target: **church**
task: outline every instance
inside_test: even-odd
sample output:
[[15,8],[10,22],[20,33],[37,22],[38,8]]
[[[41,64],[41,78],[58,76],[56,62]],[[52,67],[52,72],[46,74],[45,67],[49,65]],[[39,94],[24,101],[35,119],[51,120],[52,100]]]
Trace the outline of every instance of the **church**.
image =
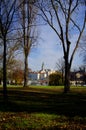
[[30,84],[34,84],[37,85],[35,84],[40,85],[48,85],[49,79],[49,75],[53,73],[55,73],[55,71],[51,71],[50,69],[44,69],[44,63],[42,63],[41,70],[37,71],[38,72],[34,71],[29,72],[29,80]]

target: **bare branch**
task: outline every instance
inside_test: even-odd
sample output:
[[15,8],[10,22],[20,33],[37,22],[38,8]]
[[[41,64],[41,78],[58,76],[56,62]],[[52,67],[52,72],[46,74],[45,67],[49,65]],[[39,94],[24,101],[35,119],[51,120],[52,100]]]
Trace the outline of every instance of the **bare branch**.
[[77,25],[75,21],[71,18],[70,19],[72,22],[75,28],[76,27],[79,31],[80,33],[81,31],[81,30],[79,26],[80,25]]
[[83,26],[80,32],[77,40],[76,45],[71,56],[70,63],[71,64],[75,53],[78,47],[81,37],[86,25],[86,12],[85,10],[85,15],[84,19]]

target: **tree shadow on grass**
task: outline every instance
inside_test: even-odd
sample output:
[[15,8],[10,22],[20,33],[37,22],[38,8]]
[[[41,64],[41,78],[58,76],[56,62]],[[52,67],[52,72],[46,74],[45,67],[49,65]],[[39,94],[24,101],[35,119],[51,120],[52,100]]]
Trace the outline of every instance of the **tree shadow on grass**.
[[77,116],[86,117],[86,95],[84,94],[75,94],[71,93],[67,94],[59,93],[55,94],[57,93],[47,93],[40,91],[42,92],[35,92],[31,91],[33,92],[22,91],[18,91],[14,90],[16,91],[9,90],[8,93],[8,101],[5,105],[3,102],[2,93],[2,91],[0,91],[0,111],[7,112],[29,112],[27,113],[39,112],[53,114],[64,115],[70,117]]

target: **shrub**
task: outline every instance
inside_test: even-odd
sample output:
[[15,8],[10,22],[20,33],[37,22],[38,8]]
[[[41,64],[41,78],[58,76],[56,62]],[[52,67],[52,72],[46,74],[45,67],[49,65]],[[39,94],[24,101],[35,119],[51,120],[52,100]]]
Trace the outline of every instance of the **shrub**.
[[60,72],[56,72],[49,75],[49,85],[57,86],[62,85],[63,85],[62,78],[62,74]]

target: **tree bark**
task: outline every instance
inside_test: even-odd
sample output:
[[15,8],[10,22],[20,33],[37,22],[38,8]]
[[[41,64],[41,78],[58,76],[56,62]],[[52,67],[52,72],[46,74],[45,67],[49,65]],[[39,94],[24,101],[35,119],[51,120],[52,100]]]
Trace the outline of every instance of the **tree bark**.
[[62,68],[62,84],[64,84],[64,70]]
[[4,45],[3,58],[3,93],[4,101],[7,101],[7,77],[6,64],[6,37],[4,37]]
[[66,58],[65,61],[65,75],[64,88],[64,93],[66,93],[70,91],[70,64],[68,62],[68,58]]
[[24,87],[28,87],[28,55],[26,55],[25,58],[25,62],[24,65],[25,63],[24,74]]

